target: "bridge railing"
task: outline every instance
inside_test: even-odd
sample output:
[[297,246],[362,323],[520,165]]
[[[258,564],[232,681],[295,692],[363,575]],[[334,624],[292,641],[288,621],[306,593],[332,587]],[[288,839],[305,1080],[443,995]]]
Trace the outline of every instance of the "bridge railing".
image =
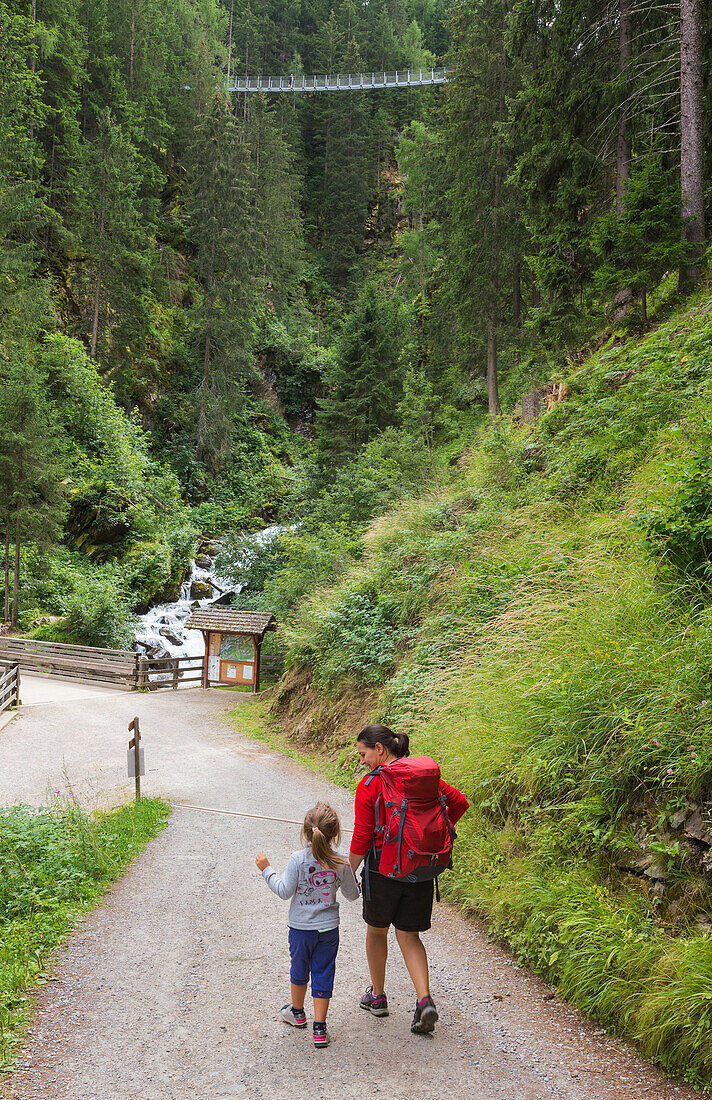
[[0,662],[0,713],[5,710],[19,705],[19,696],[20,684],[19,667],[17,663],[4,663]]
[[135,687],[136,675],[136,655],[133,651],[84,646],[4,636],[0,640],[0,662],[18,664],[21,670],[63,679],[87,679],[129,689]]
[[369,89],[391,87],[420,86],[444,82],[447,78],[447,71],[444,67],[419,69],[349,74],[332,74],[292,77],[284,76],[275,77],[269,76],[245,77],[237,77],[229,90],[235,92],[297,92]]

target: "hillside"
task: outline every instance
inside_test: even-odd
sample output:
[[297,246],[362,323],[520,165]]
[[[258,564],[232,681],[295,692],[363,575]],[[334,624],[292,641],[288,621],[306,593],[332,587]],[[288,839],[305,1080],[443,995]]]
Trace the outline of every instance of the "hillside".
[[712,423],[710,416],[712,302],[705,291],[644,337],[612,340],[564,378],[566,395],[531,429],[513,415],[481,429],[443,490],[416,494],[372,522],[342,575],[303,598],[282,631],[289,669],[274,694],[270,715],[303,751],[329,758],[349,783],[355,767],[354,735],[368,717],[412,733],[416,752],[435,755],[448,778],[472,795],[473,809],[461,824],[456,871],[447,887],[457,901],[483,916],[512,949],[586,1011],[638,1043],[646,1053],[694,1082],[709,1082],[712,1069],[712,1030],[708,1007],[712,962],[712,706],[709,512],[712,499]]

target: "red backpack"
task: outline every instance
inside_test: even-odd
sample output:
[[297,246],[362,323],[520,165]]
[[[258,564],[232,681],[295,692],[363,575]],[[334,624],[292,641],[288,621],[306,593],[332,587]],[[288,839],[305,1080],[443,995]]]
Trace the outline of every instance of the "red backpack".
[[[374,839],[374,858],[371,866],[381,874],[395,878],[432,879],[451,866],[453,845],[456,835],[448,816],[446,804],[440,792],[440,767],[429,756],[400,758],[388,766],[376,768],[366,779],[366,786],[378,775],[382,787],[374,806],[376,834],[382,837],[382,846],[378,857]],[[385,812],[381,823],[381,805]]]

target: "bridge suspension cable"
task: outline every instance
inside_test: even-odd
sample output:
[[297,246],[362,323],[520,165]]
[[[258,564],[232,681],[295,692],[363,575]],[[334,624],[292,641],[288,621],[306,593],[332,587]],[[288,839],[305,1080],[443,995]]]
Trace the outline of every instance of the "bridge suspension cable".
[[350,74],[315,75],[311,76],[245,77],[236,77],[229,91],[239,93],[250,93],[259,92],[274,93],[371,90],[383,88],[417,87],[444,83],[447,79],[447,68],[416,69]]

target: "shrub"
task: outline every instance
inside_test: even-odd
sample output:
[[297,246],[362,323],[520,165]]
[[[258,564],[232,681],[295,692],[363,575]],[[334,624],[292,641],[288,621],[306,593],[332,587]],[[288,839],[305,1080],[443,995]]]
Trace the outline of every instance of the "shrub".
[[115,648],[130,648],[133,643],[135,623],[128,601],[116,583],[104,577],[94,577],[85,581],[82,591],[70,596],[66,603],[65,628],[75,641],[92,646]]
[[312,663],[318,683],[325,687],[334,687],[342,677],[368,684],[382,683],[394,667],[396,632],[386,604],[371,587],[347,588],[326,607],[319,607],[317,601],[310,601],[311,628],[298,655]]
[[707,588],[712,584],[712,419],[704,414],[694,424],[676,429],[691,443],[683,462],[669,465],[662,471],[670,491],[668,499],[654,507],[639,519],[639,524],[646,532],[651,548],[660,555],[664,571],[678,578],[687,578],[700,583]]

